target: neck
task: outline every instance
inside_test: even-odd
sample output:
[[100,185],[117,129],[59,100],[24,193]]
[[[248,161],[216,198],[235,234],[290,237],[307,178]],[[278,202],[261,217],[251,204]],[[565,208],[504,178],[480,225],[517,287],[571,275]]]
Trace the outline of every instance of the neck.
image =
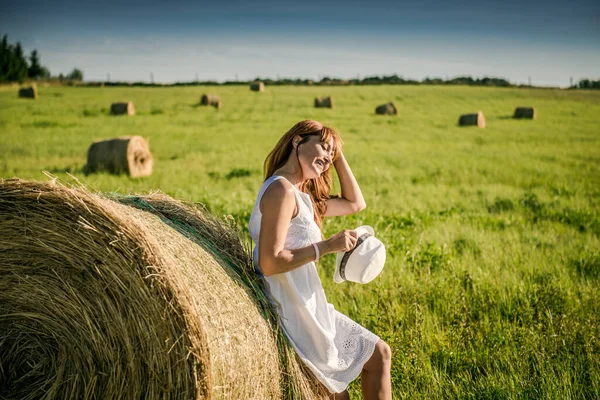
[[286,163],[280,168],[274,171],[274,175],[282,176],[292,183],[295,186],[300,190],[301,185],[304,181],[301,168],[297,160],[294,156],[290,156]]

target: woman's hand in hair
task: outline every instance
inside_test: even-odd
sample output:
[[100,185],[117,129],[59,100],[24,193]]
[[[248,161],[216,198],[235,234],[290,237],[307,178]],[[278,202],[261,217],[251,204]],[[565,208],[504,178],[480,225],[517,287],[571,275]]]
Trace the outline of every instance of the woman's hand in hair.
[[345,252],[350,250],[354,248],[358,239],[358,235],[356,231],[350,230],[344,230],[332,236],[325,241],[327,249],[327,252]]
[[362,211],[366,208],[366,203],[358,184],[343,153],[340,152],[339,156],[333,163],[339,179],[341,188],[341,198],[332,198],[327,201],[327,207],[324,216],[329,217],[349,215]]

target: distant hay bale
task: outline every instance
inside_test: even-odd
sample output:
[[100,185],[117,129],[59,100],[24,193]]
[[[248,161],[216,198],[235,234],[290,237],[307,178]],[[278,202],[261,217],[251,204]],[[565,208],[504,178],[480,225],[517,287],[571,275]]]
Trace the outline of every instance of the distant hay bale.
[[0,376],[0,397],[15,399],[307,399],[327,399],[323,388],[300,362],[277,326],[274,314],[263,291],[262,281],[252,271],[252,259],[235,230],[197,206],[184,204],[162,194],[135,196],[93,194],[82,188],[68,188],[60,184],[0,178],[0,262],[0,350],[2,365]]
[[458,124],[461,126],[477,126],[481,128],[485,128],[485,118],[482,112],[480,110],[478,113],[470,114],[465,114],[460,116]]
[[397,115],[397,109],[394,103],[392,102],[388,102],[390,103],[383,104],[375,108],[375,113],[379,115]]
[[329,97],[316,97],[314,103],[314,107],[319,108],[333,108],[333,102],[332,98],[328,96]]
[[38,95],[37,91],[37,87],[33,84],[32,86],[24,88],[20,88],[18,94],[19,98],[26,98],[37,99]]
[[517,107],[514,112],[513,118],[520,119],[535,119],[536,117],[535,109],[532,107]]
[[255,81],[250,84],[250,90],[259,92],[263,92],[265,91],[265,87],[263,82],[259,81]]
[[222,108],[222,103],[220,97],[216,95],[208,94],[203,94],[201,98],[200,104],[203,105],[212,106],[218,109]]
[[113,103],[111,104],[110,113],[113,115],[121,115],[126,114],[130,116],[131,116],[135,115],[135,111],[133,102],[129,101],[130,102],[119,102]]
[[126,136],[122,137],[104,140],[100,140],[93,143],[88,150],[87,158],[86,173],[92,173],[104,171],[115,174],[127,174],[132,177],[142,177],[151,175],[153,166],[153,158],[147,142],[141,136]]

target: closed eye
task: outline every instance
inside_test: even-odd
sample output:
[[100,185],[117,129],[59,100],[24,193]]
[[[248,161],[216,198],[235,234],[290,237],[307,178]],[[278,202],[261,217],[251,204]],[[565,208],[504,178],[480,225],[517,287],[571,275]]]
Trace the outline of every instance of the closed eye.
[[325,143],[321,144],[322,148],[330,155],[330,159],[333,159],[334,155],[334,152],[330,145],[328,143]]

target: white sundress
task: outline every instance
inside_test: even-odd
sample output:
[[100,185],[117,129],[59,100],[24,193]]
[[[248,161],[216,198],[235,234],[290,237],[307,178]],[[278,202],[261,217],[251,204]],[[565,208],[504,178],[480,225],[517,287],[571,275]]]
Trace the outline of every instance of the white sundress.
[[[342,392],[360,373],[364,365],[372,355],[379,337],[336,310],[332,304],[328,304],[314,261],[288,272],[263,277],[267,284],[272,303],[280,317],[280,324],[295,350],[303,361],[332,394]],[[291,250],[303,247],[322,240],[320,229],[314,220],[313,208],[310,195],[299,190],[293,184],[299,212],[290,222],[284,248]],[[273,175],[264,182],[259,192],[249,223],[250,234],[255,243],[253,254],[255,265],[261,265],[258,256],[258,245],[261,221],[260,201],[268,186],[277,179],[286,179],[281,176]],[[257,273],[262,274],[258,268]]]

